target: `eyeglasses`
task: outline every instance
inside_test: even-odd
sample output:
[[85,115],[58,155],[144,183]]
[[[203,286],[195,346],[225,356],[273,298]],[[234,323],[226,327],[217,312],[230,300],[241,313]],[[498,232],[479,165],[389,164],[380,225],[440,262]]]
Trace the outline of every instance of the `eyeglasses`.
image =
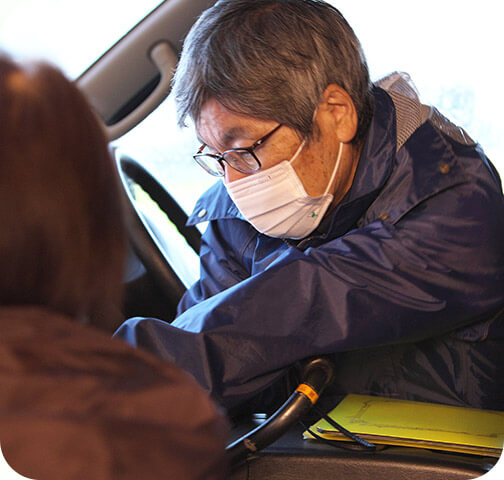
[[253,151],[261,145],[283,125],[279,124],[278,126],[257,141],[249,147],[235,148],[226,151],[221,154],[202,153],[207,144],[203,144],[198,151],[193,157],[196,162],[211,175],[219,177],[224,176],[225,171],[224,162],[234,169],[242,173],[249,174],[261,169],[261,163]]

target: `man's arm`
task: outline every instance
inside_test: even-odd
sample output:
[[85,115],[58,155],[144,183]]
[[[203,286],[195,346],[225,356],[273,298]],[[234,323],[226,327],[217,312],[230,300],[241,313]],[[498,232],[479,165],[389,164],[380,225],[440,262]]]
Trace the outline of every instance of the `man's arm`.
[[467,185],[444,192],[420,204],[394,225],[379,220],[319,247],[302,252],[294,248],[287,248],[262,272],[244,280],[193,306],[179,316],[172,325],[152,319],[134,319],[125,323],[118,333],[132,344],[141,346],[175,362],[192,373],[205,388],[228,407],[238,404],[268,386],[284,368],[305,357],[399,342],[409,342],[440,335],[480,319],[502,305],[504,287],[503,228],[494,218],[489,205]]

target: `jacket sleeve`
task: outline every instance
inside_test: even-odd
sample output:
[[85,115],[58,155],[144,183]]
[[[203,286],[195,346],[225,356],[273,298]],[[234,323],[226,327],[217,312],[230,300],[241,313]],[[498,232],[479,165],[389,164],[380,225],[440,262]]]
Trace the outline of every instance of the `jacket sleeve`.
[[340,352],[381,345],[415,341],[443,334],[482,319],[502,305],[504,286],[504,234],[502,223],[495,221],[495,216],[503,217],[502,202],[492,205],[485,192],[467,185],[443,192],[425,200],[395,223],[378,220],[318,247],[303,251],[287,247],[265,269],[192,306],[178,317],[172,325],[153,319],[131,319],[117,333],[129,342],[145,348],[173,361],[192,373],[202,385],[227,407],[234,406],[266,387],[288,366],[308,356]]

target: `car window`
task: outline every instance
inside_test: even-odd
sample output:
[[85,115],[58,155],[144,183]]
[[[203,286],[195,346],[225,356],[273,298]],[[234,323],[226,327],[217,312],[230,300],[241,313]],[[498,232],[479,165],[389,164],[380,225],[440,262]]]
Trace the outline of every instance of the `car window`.
[[[496,48],[504,43],[496,3],[490,0],[480,0],[477,5],[464,1],[450,1],[426,0],[409,5],[406,10],[402,0],[363,3],[352,0],[331,0],[351,24],[362,43],[368,62],[372,79],[376,80],[393,71],[407,71],[419,90],[422,102],[434,105],[446,116],[465,128],[471,137],[482,144],[487,154],[503,176],[504,172],[504,134],[500,117],[504,107],[504,100],[500,92],[500,62],[496,61]],[[74,79],[151,10],[159,4],[161,0],[144,0],[140,2],[125,2],[121,0],[88,0],[84,2],[61,0],[4,0],[0,5],[0,47],[18,55],[47,58],[57,63]],[[206,173],[193,162],[192,155],[199,147],[193,127],[179,128],[176,122],[176,111],[173,99],[170,95],[158,108],[133,130],[114,142],[120,149],[147,167],[189,214],[201,192],[217,180]],[[146,206],[151,217],[156,215],[152,206]]]
[[467,1],[447,1],[427,0],[408,3],[408,8],[402,0],[387,0],[380,2],[366,2],[364,9],[362,3],[351,0],[330,0],[339,9],[352,26],[362,44],[369,66],[372,79],[375,80],[393,71],[403,71],[409,73],[419,92],[421,101],[426,104],[434,105],[446,116],[466,130],[472,138],[483,146],[487,155],[504,176],[504,131],[501,114],[504,108],[504,100],[500,92],[502,65],[496,58],[496,52],[504,42],[504,34],[500,24],[497,4],[489,0],[481,0],[477,4]]
[[55,63],[71,78],[75,78],[80,74],[119,39],[159,4],[161,0],[124,1],[120,0],[71,0],[1,0],[0,5],[0,49],[22,58],[46,59]]

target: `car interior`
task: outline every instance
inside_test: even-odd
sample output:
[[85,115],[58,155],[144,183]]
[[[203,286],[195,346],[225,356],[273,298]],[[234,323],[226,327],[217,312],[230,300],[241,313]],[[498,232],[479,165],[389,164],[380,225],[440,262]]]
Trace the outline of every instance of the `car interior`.
[[[190,258],[197,257],[201,241],[201,232],[197,227],[186,227],[187,209],[166,186],[164,180],[137,158],[138,148],[128,151],[127,142],[120,144],[117,140],[148,121],[149,117],[169,96],[170,84],[184,38],[194,21],[203,10],[215,2],[206,0],[165,0],[121,38],[79,76],[75,80],[104,124],[119,172],[128,211],[127,225],[131,251],[126,282],[124,317],[150,316],[168,321],[174,318],[177,303],[193,279],[184,271]],[[231,479],[313,479],[344,478],[349,479],[372,478],[377,480],[395,478],[446,480],[476,478],[492,470],[498,459],[490,456],[399,446],[390,446],[367,450],[354,442],[344,446],[339,442],[326,442],[302,438],[305,427],[318,419],[313,403],[295,389],[285,404],[271,416],[260,412],[234,421],[232,433],[227,450],[232,466]],[[332,375],[331,365],[323,358],[307,359],[301,373],[301,384],[308,384],[320,396]],[[182,246],[174,246],[162,223],[166,223]],[[187,147],[190,152],[194,142]]]

